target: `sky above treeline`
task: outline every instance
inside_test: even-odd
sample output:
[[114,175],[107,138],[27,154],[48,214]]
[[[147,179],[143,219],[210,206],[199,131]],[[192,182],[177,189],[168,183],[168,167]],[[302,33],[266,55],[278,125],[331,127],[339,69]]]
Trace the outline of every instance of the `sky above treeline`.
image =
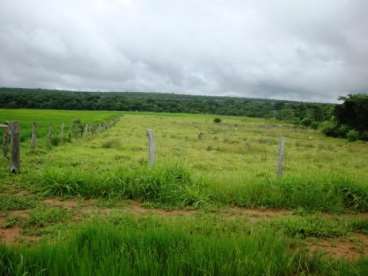
[[351,93],[368,92],[368,0],[155,0],[0,0],[0,86],[17,87],[102,91],[120,91],[163,92],[200,95],[252,97],[312,101],[335,102],[338,97]]

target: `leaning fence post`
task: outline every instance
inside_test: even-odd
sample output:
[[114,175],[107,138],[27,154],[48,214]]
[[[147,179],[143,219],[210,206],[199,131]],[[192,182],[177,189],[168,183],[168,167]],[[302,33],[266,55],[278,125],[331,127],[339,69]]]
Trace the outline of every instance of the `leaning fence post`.
[[2,146],[3,156],[6,158],[8,158],[9,146],[9,130],[8,125],[4,124],[5,125],[1,125],[1,128],[3,128],[3,137]]
[[89,126],[87,123],[84,128],[83,135],[83,137],[87,137],[88,135],[89,130]]
[[18,173],[20,170],[20,130],[19,123],[17,122],[13,122],[9,123],[9,128],[11,147],[10,170],[10,172],[14,173]]
[[278,177],[282,177],[283,175],[284,166],[285,152],[285,140],[282,136],[279,141],[278,161],[277,164],[277,175]]
[[147,129],[148,147],[148,164],[149,166],[153,166],[155,162],[155,145],[154,140],[153,133],[152,129]]
[[37,127],[35,122],[33,122],[32,125],[32,129],[31,144],[31,149],[33,152],[36,148],[37,142],[37,138],[36,129]]
[[65,127],[64,123],[63,121],[60,127],[60,140],[62,144],[64,141],[64,125]]
[[49,125],[48,130],[47,139],[48,143],[48,147],[51,148],[52,143],[51,139],[52,141],[52,127],[53,126]]

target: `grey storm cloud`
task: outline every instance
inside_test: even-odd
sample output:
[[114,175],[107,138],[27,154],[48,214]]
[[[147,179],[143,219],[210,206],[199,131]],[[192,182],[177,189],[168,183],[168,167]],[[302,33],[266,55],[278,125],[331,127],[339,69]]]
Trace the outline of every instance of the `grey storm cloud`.
[[315,101],[335,101],[339,96],[354,92],[368,92],[368,1],[363,0],[158,0],[0,0],[0,86],[83,90],[134,91],[154,91],[212,95],[221,95]]

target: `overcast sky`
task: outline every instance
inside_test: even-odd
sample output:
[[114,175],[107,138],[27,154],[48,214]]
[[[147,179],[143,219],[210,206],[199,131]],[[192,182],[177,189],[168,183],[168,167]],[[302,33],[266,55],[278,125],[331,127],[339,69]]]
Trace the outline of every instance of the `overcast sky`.
[[0,0],[0,86],[49,88],[83,90],[136,91],[154,91],[193,94],[218,95],[315,101],[335,101],[338,96],[353,92],[368,92],[368,0],[47,0]]

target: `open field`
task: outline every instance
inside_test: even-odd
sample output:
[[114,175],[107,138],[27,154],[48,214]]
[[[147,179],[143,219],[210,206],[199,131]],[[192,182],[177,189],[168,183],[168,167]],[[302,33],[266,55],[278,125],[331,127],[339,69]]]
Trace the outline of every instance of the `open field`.
[[15,109],[0,109],[0,122],[2,123],[6,121],[19,121],[21,129],[21,139],[24,140],[31,137],[31,129],[33,121],[37,123],[39,137],[43,137],[47,135],[48,127],[51,125],[55,132],[59,132],[61,124],[64,123],[66,132],[70,130],[71,125],[74,120],[78,119],[86,123],[98,123],[116,116],[120,112],[104,111],[95,112],[93,111],[81,111],[59,110]]
[[[7,160],[0,160],[1,189],[0,198],[0,236],[4,243],[0,248],[0,275],[107,275],[127,275],[132,274],[147,275],[299,275],[366,275],[368,271],[368,172],[365,165],[368,157],[368,144],[324,137],[318,131],[300,128],[278,121],[240,117],[221,116],[222,123],[213,123],[215,116],[205,115],[124,112],[115,126],[94,136],[83,138],[48,149],[41,143],[41,151],[29,152],[29,142],[25,137],[22,146],[22,172],[18,176],[7,173]],[[44,121],[45,128],[51,120],[57,124],[78,118],[84,121],[106,120],[117,114],[108,112],[72,112],[58,111],[0,110],[1,121],[16,118],[22,121]],[[153,168],[147,167],[147,128],[153,129],[157,151],[157,162]],[[286,137],[285,171],[283,177],[275,177],[279,137]]]

